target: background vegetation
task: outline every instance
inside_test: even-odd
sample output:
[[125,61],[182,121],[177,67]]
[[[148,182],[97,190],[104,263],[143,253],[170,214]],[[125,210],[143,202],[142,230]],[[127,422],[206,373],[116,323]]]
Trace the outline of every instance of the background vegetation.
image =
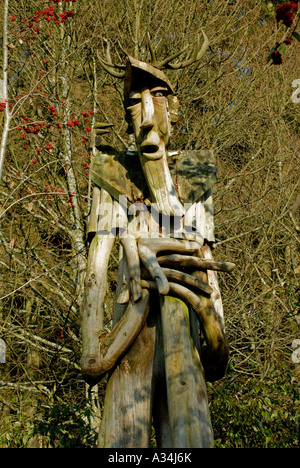
[[[286,26],[274,20],[278,3],[261,0],[190,1],[106,0],[46,0],[5,0],[0,7],[0,26],[2,31],[8,3],[7,40],[3,34],[1,66],[4,80],[8,74],[8,96],[0,95],[0,137],[9,127],[0,192],[0,336],[6,342],[6,364],[0,364],[0,447],[50,446],[63,447],[93,447],[102,409],[105,381],[91,392],[81,378],[78,365],[80,357],[80,309],[88,245],[85,233],[91,198],[89,138],[96,120],[115,124],[110,142],[121,149],[128,145],[122,100],[122,83],[106,74],[98,62],[97,52],[105,53],[105,39],[110,41],[113,60],[118,63],[124,61],[124,50],[144,60],[150,59],[145,37],[148,30],[158,56],[162,58],[189,43],[192,49],[202,28],[210,39],[210,49],[200,64],[169,74],[180,100],[180,119],[173,133],[172,148],[189,149],[210,148],[215,151],[219,168],[219,181],[214,188],[214,205],[217,242],[215,254],[218,258],[234,262],[238,265],[231,277],[219,275],[231,352],[227,374],[222,380],[208,386],[216,447],[297,447],[299,442],[299,364],[292,361],[292,343],[299,338],[299,158],[300,140],[299,127],[300,105],[291,100],[293,80],[300,79],[300,48],[295,38],[286,49],[281,66],[267,61],[270,50],[285,37]],[[107,328],[110,324],[110,301],[115,287],[117,260],[112,255],[107,307]]]

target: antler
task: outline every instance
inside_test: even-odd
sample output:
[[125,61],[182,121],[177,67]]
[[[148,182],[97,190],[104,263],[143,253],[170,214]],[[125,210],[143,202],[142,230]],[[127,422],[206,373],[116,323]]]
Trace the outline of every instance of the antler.
[[158,62],[157,60],[148,35],[148,44],[152,60],[152,65],[157,68],[162,70],[163,69],[167,69],[176,70],[184,68],[198,61],[203,57],[207,50],[209,46],[209,41],[206,35],[202,29],[202,34],[204,38],[204,43],[200,49],[200,38],[198,34],[197,43],[195,49],[189,59],[186,60],[179,63],[172,64],[170,62],[179,56],[186,51],[187,47],[184,48],[178,52],[175,53],[166,58],[162,61]]
[[[147,39],[150,52],[151,56],[151,64],[156,68],[162,70],[167,69],[176,70],[184,68],[198,61],[203,57],[207,50],[209,46],[209,41],[206,35],[202,29],[202,34],[204,38],[204,41],[201,48],[199,34],[195,48],[189,59],[178,63],[170,63],[174,60],[181,55],[187,50],[188,46],[160,61],[157,60],[155,52],[152,46],[149,33]],[[106,57],[105,61],[101,56],[97,50],[97,55],[100,62],[103,68],[111,75],[117,78],[124,78],[126,66],[125,65],[115,64],[112,61],[110,53],[110,44],[108,40],[104,39],[102,40],[107,44]],[[123,70],[121,71],[116,71],[115,69]]]
[[[111,75],[117,78],[123,78],[125,75],[125,70],[126,66],[125,65],[113,64],[112,61],[110,53],[110,44],[108,40],[104,39],[103,39],[105,43],[106,41],[107,46],[106,55],[107,61],[104,61],[97,50],[97,55],[100,62],[103,68]],[[119,72],[118,72],[114,70],[116,68],[124,70]]]

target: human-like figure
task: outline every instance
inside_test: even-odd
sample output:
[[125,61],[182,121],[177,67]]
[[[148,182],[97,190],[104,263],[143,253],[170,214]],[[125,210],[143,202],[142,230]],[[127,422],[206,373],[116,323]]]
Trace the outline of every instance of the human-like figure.
[[[207,401],[205,378],[213,380],[224,375],[228,356],[228,346],[225,340],[222,305],[215,270],[231,271],[234,265],[230,263],[214,261],[211,254],[211,246],[214,241],[211,188],[216,179],[216,168],[211,151],[168,153],[171,126],[177,118],[178,102],[168,79],[161,69],[167,66],[177,67],[166,60],[159,65],[151,48],[154,66],[128,56],[125,72],[113,74],[124,79],[124,102],[129,130],[134,133],[137,151],[119,152],[109,147],[96,135],[93,147],[92,178],[95,184],[89,231],[91,241],[87,270],[85,299],[82,316],[83,351],[81,364],[83,377],[93,386],[109,371],[103,415],[99,435],[99,447],[113,448],[150,447],[153,426],[158,447],[209,447],[214,444]],[[105,332],[103,324],[109,257],[115,242],[119,242],[120,261],[112,331]],[[207,48],[206,43],[193,54],[193,60],[199,60]],[[103,65],[110,73],[114,68],[109,58]],[[107,130],[106,125],[99,125],[96,133],[104,135]]]

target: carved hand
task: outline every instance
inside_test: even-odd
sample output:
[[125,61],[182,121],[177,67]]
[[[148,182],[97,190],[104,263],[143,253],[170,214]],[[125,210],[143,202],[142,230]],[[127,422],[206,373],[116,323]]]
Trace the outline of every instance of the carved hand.
[[160,252],[168,252],[195,253],[202,246],[198,242],[178,239],[166,238],[142,238],[138,239],[129,236],[120,239],[122,245],[124,249],[127,261],[128,271],[125,277],[121,293],[118,299],[118,303],[128,303],[131,294],[134,301],[138,301],[142,293],[140,259],[145,268],[144,275],[153,280],[160,294],[166,295],[169,291],[169,283],[168,278],[186,283],[197,287],[204,288],[207,293],[213,292],[209,287],[189,275],[175,270],[162,268],[158,262],[156,255]]
[[[153,281],[147,284],[158,289],[159,293],[166,296],[170,291],[170,286],[169,279],[172,283],[171,290],[183,291],[182,286],[186,290],[188,286],[195,288],[209,295],[214,291],[208,284],[181,270],[188,268],[195,270],[218,270],[230,272],[236,266],[232,263],[210,260],[206,260],[195,255],[203,245],[198,241],[191,241],[186,239],[141,237],[137,240],[129,236],[121,240],[121,244],[123,245],[128,264],[128,274],[127,287],[124,283],[121,295],[117,301],[123,303],[128,302],[131,293],[134,301],[140,300],[142,291],[142,287],[147,287],[140,281],[149,279]],[[191,298],[194,305],[196,295],[191,292],[186,299]],[[145,268],[141,270],[140,261],[141,260]],[[163,252],[167,255],[156,256]],[[179,287],[180,282],[182,287]]]
[[[203,355],[206,378],[212,381],[219,379],[224,375],[228,359],[228,347],[222,322],[213,305],[218,293],[207,284],[207,270],[213,270],[229,272],[236,266],[229,262],[216,261],[211,258],[207,260],[198,254],[204,242],[190,241],[186,239],[162,238],[141,238],[137,240],[133,239],[122,241],[128,261],[128,273],[127,288],[124,284],[123,302],[128,302],[131,294],[133,298],[139,298],[139,284],[141,289],[158,290],[161,295],[171,295],[179,298],[191,306],[197,316],[204,334],[207,346]],[[190,275],[186,270],[192,270]],[[139,258],[143,265],[140,267]],[[199,280],[199,273],[203,280]]]

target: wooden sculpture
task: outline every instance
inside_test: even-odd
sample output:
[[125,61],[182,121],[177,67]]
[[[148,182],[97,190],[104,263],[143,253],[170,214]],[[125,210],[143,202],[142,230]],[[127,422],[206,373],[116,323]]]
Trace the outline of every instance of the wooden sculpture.
[[[125,68],[113,64],[107,47],[107,60],[100,59],[103,67],[114,76],[124,79],[124,101],[127,122],[135,138],[137,151],[119,152],[108,146],[102,136],[110,130],[106,124],[98,124],[95,135],[91,168],[94,188],[89,228],[90,244],[86,278],[85,298],[82,316],[82,336],[83,348],[81,366],[84,379],[93,386],[109,372],[103,415],[99,435],[99,448],[141,448],[150,447],[151,432],[154,427],[157,447],[213,447],[213,436],[207,400],[205,380],[216,380],[224,375],[228,358],[228,347],[225,337],[222,305],[217,278],[217,270],[229,272],[234,268],[233,263],[214,261],[211,251],[214,238],[211,187],[216,182],[217,171],[212,151],[184,151],[168,154],[170,130],[178,115],[178,101],[163,69],[178,69],[200,60],[208,47],[208,41],[204,33],[204,43],[202,47],[198,44],[190,59],[180,63],[172,63],[183,51],[158,63],[149,41],[152,65],[128,56]],[[112,329],[110,333],[105,332],[103,324],[109,258],[115,242],[119,243],[119,270]]]

